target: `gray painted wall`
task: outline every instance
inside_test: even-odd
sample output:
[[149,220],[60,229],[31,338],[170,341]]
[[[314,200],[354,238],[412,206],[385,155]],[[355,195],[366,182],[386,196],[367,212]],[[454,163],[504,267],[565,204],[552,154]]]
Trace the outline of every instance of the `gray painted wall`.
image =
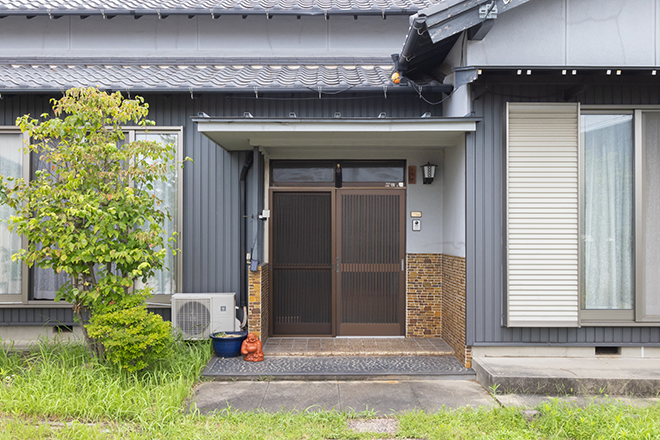
[[30,19],[12,16],[4,18],[0,24],[0,58],[35,57],[123,57],[251,57],[301,57],[387,57],[400,51],[408,29],[408,16],[391,16],[384,20],[379,16],[360,17],[357,21],[351,16],[314,17],[276,16],[269,20],[264,16],[224,16],[214,20],[209,16],[196,16],[190,19],[185,16],[170,16],[163,20],[155,16],[144,16],[137,20],[130,16],[117,16],[110,20],[93,15],[83,20],[74,16],[54,20],[41,16]]
[[612,68],[630,66],[657,66],[660,59],[660,33],[660,0],[535,0],[503,14],[495,20],[495,25],[483,41],[468,41],[468,52],[465,65],[485,67],[511,65],[524,67],[539,66],[600,66],[604,68]]
[[[476,116],[483,118],[475,134],[468,134],[466,143],[467,205],[468,226],[466,231],[467,249],[467,335],[468,345],[509,345],[524,344],[547,345],[660,345],[660,327],[513,328],[502,327],[504,292],[504,157],[505,150],[504,119],[506,102],[528,101],[549,102],[561,102],[565,87],[541,86],[499,86],[491,85],[487,93],[473,103]],[[636,105],[651,104],[657,105],[660,101],[660,87],[625,85],[590,87],[573,99],[584,104]]]
[[449,255],[461,257],[465,257],[465,229],[466,225],[465,208],[465,147],[463,145],[444,149],[444,164],[442,177],[443,181],[443,210],[442,223],[443,253]]
[[[334,99],[317,99],[315,95],[262,97],[256,100],[254,96],[207,94],[191,99],[189,94],[170,95],[166,94],[144,95],[150,106],[149,118],[155,121],[157,126],[182,126],[184,130],[184,155],[192,158],[194,163],[186,163],[184,170],[184,223],[182,237],[183,279],[183,291],[188,293],[201,292],[238,292],[240,281],[240,265],[238,224],[239,218],[238,179],[247,153],[227,153],[198,132],[189,118],[202,111],[212,116],[241,117],[247,110],[257,117],[286,117],[293,111],[300,117],[332,117],[336,111],[347,117],[374,117],[383,112],[392,117],[417,117],[427,111],[439,113],[440,109],[431,107],[413,94],[390,94],[386,100],[381,93],[371,96],[345,93]],[[2,95],[0,102],[0,126],[12,126],[18,116],[28,113],[36,116],[49,110],[48,99],[52,96],[36,95]],[[42,309],[17,308],[0,310],[0,325],[27,323],[41,324],[49,319],[66,324],[71,322],[71,314],[69,309],[49,309],[46,304]],[[259,184],[258,201],[254,201],[254,181],[252,171],[248,176],[248,216],[261,213],[263,197],[263,183]],[[248,221],[248,249],[254,243],[252,224]],[[261,241],[263,232],[261,224],[258,229]]]

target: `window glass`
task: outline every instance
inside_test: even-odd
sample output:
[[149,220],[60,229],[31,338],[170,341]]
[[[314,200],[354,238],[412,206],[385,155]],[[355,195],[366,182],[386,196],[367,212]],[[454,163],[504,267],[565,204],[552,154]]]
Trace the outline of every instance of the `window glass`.
[[[178,214],[177,191],[177,175],[176,168],[168,174],[165,182],[162,181],[154,182],[152,192],[164,202],[159,209],[168,209],[171,216],[171,220],[165,218],[163,228],[165,232],[164,239],[165,243],[173,233],[178,230],[177,219]],[[153,290],[153,294],[176,294],[177,265],[175,257],[170,249],[168,248],[164,263],[164,268],[156,273],[147,283]],[[167,134],[149,133],[136,133],[136,140],[141,141],[155,141],[164,144],[172,144],[176,145],[178,136],[172,133]],[[142,287],[142,284],[138,282],[136,287]]]
[[633,210],[633,193],[634,183],[633,160],[633,115],[599,114],[582,115],[581,122],[584,149],[583,246],[583,277],[584,288],[583,309],[597,309],[616,310],[633,308],[634,288],[633,227],[634,223]]
[[[31,293],[31,299],[36,300],[54,300],[58,289],[68,281],[68,275],[62,272],[58,274],[52,269],[41,268],[35,265],[30,269]],[[48,164],[40,159],[40,154],[33,152],[30,155],[30,179],[34,179],[36,171],[49,169]]]
[[344,182],[404,182],[404,163],[396,161],[392,162],[354,161],[344,161],[342,164],[342,177]]
[[[10,232],[7,228],[7,221],[13,213],[13,209],[3,203],[0,207],[0,219],[4,222],[0,226],[0,295],[7,294],[21,294],[21,263],[11,261],[11,256],[17,252],[22,246],[21,238],[18,234]],[[23,176],[23,154],[21,150],[23,138],[21,134],[8,133],[4,133],[0,135],[0,174],[6,177],[10,177],[19,178]]]
[[643,218],[644,242],[644,289],[644,302],[646,315],[660,316],[660,266],[660,145],[660,113],[644,113],[643,122],[644,149],[643,158],[643,166],[644,186],[642,192],[642,202],[644,214]]
[[335,179],[334,162],[330,161],[271,161],[271,171],[272,181],[276,183],[281,182],[297,183],[314,182],[323,182],[332,183]]

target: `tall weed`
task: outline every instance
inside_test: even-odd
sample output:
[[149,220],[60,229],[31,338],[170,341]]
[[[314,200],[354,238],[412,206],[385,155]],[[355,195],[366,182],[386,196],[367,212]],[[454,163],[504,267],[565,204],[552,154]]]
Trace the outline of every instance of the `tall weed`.
[[182,342],[176,343],[171,357],[139,373],[128,373],[115,366],[101,363],[89,353],[85,346],[79,343],[54,342],[39,342],[27,355],[7,354],[0,355],[0,371],[6,371],[9,378],[0,389],[0,411],[9,414],[35,415],[50,417],[68,417],[90,420],[104,419],[167,422],[173,420],[181,411],[183,401],[188,395],[201,370],[211,356],[210,343],[204,342],[190,344]]

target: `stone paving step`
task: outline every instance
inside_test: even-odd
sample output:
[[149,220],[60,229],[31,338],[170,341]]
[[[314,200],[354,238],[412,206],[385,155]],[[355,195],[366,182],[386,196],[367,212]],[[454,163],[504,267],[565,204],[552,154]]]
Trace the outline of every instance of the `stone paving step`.
[[454,351],[442,338],[382,338],[366,337],[354,338],[272,337],[266,340],[263,348],[265,356],[311,356],[315,357],[324,356],[454,356]]
[[213,357],[203,372],[203,376],[217,380],[322,380],[383,379],[387,378],[400,379],[412,378],[473,380],[477,377],[472,369],[465,368],[454,356],[323,356],[319,357],[301,356],[267,356],[263,362],[246,362],[241,358],[223,358]]

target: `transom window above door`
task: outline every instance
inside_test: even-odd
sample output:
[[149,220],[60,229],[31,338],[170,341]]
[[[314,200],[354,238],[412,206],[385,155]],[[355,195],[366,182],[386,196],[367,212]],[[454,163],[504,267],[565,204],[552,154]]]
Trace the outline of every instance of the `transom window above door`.
[[308,160],[272,160],[270,166],[271,186],[323,186],[340,188],[344,186],[361,187],[404,187],[405,177],[405,160],[378,161],[356,160],[345,160],[341,161],[329,160],[312,161]]

